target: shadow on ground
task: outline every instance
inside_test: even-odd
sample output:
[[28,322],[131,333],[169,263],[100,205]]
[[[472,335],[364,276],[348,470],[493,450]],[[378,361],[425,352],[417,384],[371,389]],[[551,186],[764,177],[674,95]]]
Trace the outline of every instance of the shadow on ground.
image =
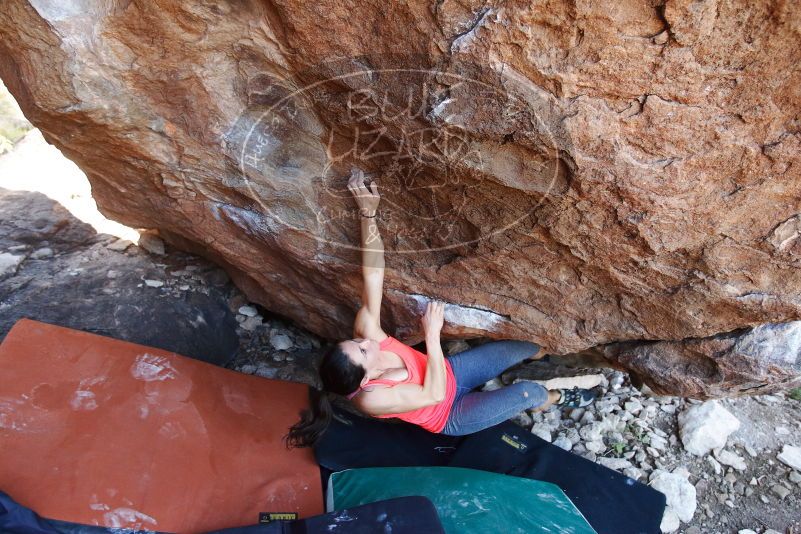
[[219,365],[225,365],[236,356],[239,344],[235,318],[227,303],[235,288],[224,271],[206,260],[179,252],[156,256],[111,235],[99,234],[89,225],[78,220],[59,204],[41,193],[0,189],[0,340],[18,319],[24,317],[160,348]]

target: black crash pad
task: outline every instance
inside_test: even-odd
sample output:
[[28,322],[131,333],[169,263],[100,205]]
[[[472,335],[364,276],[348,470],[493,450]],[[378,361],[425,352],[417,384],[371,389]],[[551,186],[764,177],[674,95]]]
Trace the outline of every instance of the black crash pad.
[[508,421],[469,436],[453,437],[428,432],[416,426],[400,422],[388,422],[356,416],[340,410],[331,425],[315,448],[316,460],[326,472],[368,467],[444,466],[478,469],[529,478],[553,483],[560,487],[599,534],[658,534],[665,505],[665,495],[624,475],[557,447],[527,432],[517,424]]

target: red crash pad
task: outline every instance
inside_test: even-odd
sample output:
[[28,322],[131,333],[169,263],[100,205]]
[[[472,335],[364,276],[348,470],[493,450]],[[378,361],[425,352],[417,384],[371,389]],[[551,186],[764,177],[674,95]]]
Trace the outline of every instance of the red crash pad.
[[310,449],[286,450],[281,439],[307,401],[307,386],[245,375],[170,352],[22,318],[16,323],[0,346],[0,488],[44,517],[102,526],[140,528],[171,532],[193,532],[258,523],[260,512],[296,512],[303,518],[323,512],[320,474]]

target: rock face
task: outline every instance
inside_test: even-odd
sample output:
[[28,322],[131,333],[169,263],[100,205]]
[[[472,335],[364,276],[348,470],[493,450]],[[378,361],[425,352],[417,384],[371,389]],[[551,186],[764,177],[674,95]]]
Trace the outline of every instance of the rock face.
[[[577,6],[572,2],[379,2],[298,4],[284,0],[200,3],[167,0],[152,4],[113,0],[99,4],[73,0],[5,0],[0,6],[0,75],[32,123],[88,174],[101,212],[130,226],[155,229],[170,243],[203,254],[224,266],[251,299],[329,338],[349,338],[361,291],[356,209],[344,184],[353,165],[373,174],[382,193],[381,224],[387,253],[383,328],[410,344],[421,340],[417,319],[427,297],[447,301],[444,335],[531,339],[560,355],[621,341],[660,340],[674,344],[683,359],[696,358],[682,340],[801,319],[801,159],[798,111],[801,99],[799,12],[791,2],[735,1],[647,3],[633,0]],[[706,365],[673,368],[663,390],[704,395],[723,393],[677,384],[706,380]],[[777,374],[730,374],[733,382],[780,388],[796,379],[797,359]],[[661,370],[658,362],[620,358],[651,382]]]
[[702,398],[757,394],[773,390],[779,385],[797,383],[801,370],[801,320],[786,323],[761,325],[754,328],[705,338],[643,343],[630,342],[610,344],[603,348],[604,356],[647,380],[651,388],[660,393]]

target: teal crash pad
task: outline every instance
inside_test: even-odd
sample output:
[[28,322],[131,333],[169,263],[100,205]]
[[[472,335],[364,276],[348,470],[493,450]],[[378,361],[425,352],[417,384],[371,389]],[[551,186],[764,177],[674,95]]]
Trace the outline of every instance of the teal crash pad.
[[405,496],[425,496],[434,503],[446,534],[461,534],[496,532],[529,534],[542,533],[597,534],[562,490],[553,484],[530,479],[465,468],[443,467],[403,467],[399,468],[366,468],[345,470],[331,474],[328,486],[327,511],[335,511],[383,500]]

